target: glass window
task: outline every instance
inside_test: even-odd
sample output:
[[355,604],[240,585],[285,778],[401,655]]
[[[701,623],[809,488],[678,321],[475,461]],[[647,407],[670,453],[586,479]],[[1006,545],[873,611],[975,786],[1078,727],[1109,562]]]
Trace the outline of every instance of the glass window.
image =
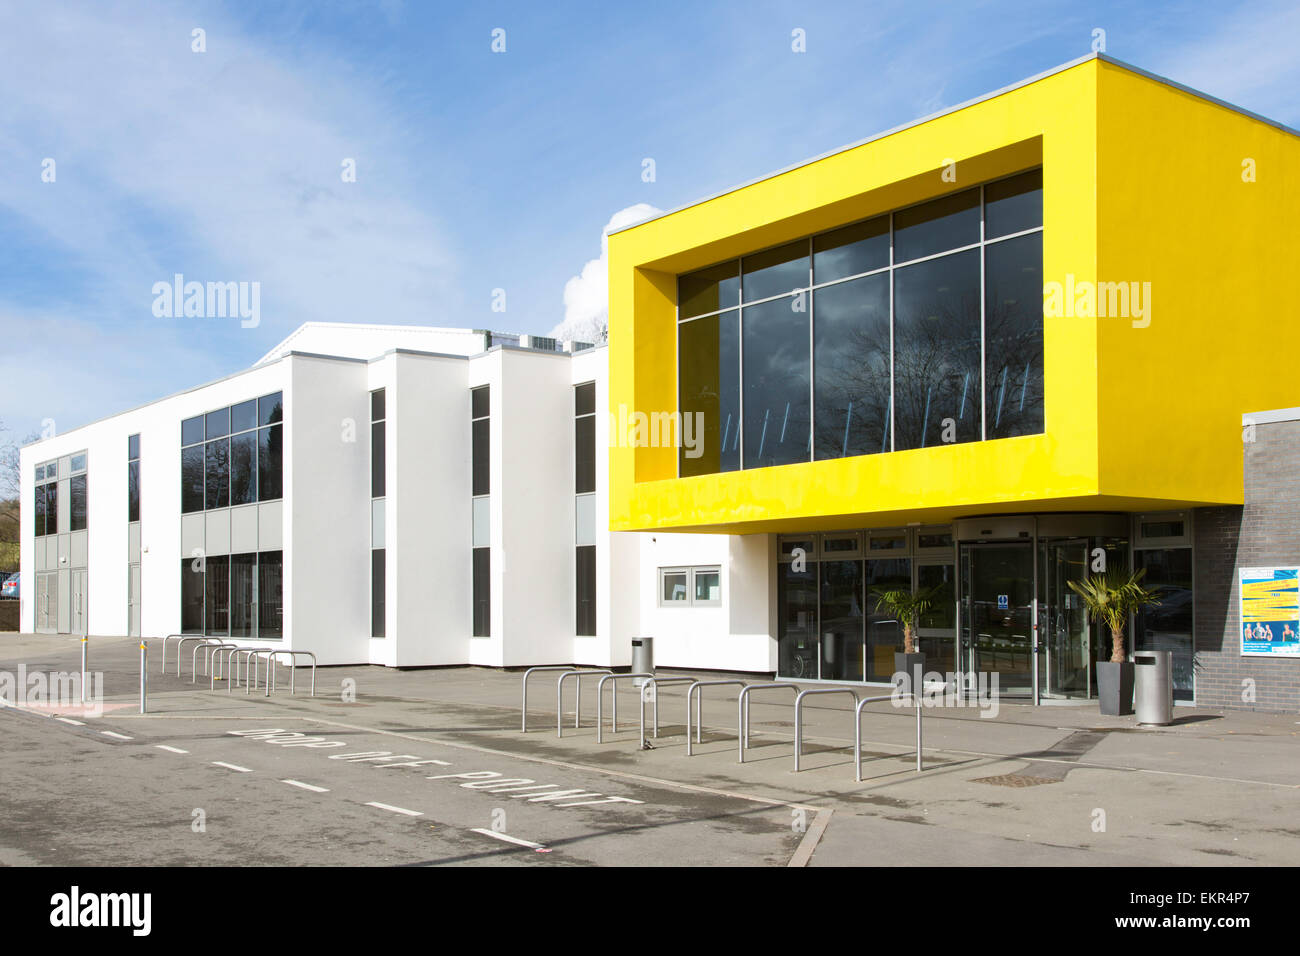
[[201,415],[182,421],[182,445],[198,444],[204,440],[204,420]]
[[819,284],[884,268],[890,264],[890,247],[889,218],[888,215],[828,232],[813,239],[813,279]]
[[58,513],[58,483],[49,483],[45,485],[46,509],[46,535],[57,534],[59,530]]
[[283,422],[282,393],[276,392],[258,399],[259,425],[268,425]]
[[869,538],[869,550],[873,551],[888,550],[907,550],[907,540],[906,533],[900,533],[894,534],[870,533]]
[[128,460],[137,460],[140,456],[140,434],[135,434],[128,437]]
[[181,584],[181,632],[187,634],[204,634],[204,574],[201,560],[193,558],[182,558],[180,562]]
[[257,636],[256,619],[256,595],[255,586],[257,555],[254,553],[231,555],[230,588],[230,637],[235,638],[249,638]]
[[377,421],[371,424],[371,498],[385,497],[386,493],[386,421]]
[[481,419],[472,422],[472,494],[476,496],[490,494],[490,419]]
[[205,444],[205,508],[211,509],[228,507],[230,501],[229,446],[229,439],[219,439]]
[[385,409],[386,399],[386,394],[385,389],[379,389],[371,392],[371,421],[374,422],[384,420],[386,417]]
[[718,311],[738,305],[740,288],[739,262],[733,261],[679,277],[678,288],[679,318],[686,318]]
[[740,411],[739,312],[731,311],[679,325],[679,404],[683,417],[690,416],[703,425],[695,430],[697,449],[681,448],[679,458],[681,477],[737,470],[740,465]]
[[868,681],[889,682],[895,670],[893,654],[903,650],[903,629],[899,621],[877,608],[880,592],[897,589],[911,590],[911,562],[909,558],[870,559],[866,563],[866,590],[868,609],[866,664]]
[[742,261],[743,274],[742,279],[743,301],[750,302],[775,296],[790,296],[793,291],[807,289],[810,283],[809,272],[809,244],[805,239],[746,257]]
[[579,636],[597,636],[596,601],[596,546],[578,546],[576,550],[575,580],[576,584],[575,601],[576,610],[575,633]]
[[211,439],[219,438],[230,434],[230,410],[228,407],[207,413],[205,417],[205,439]]
[[473,420],[490,416],[490,386],[481,386],[471,389],[471,416]]
[[371,638],[382,638],[386,636],[386,549],[372,549],[371,578]]
[[817,630],[818,622],[818,588],[817,565],[812,563],[799,570],[793,563],[785,563],[778,567],[778,672],[780,676],[798,679],[817,679],[819,670],[819,663]]
[[1184,523],[1179,520],[1165,520],[1161,521],[1145,521],[1141,523],[1140,535],[1144,539],[1167,538],[1183,537],[1185,533]]
[[985,253],[986,280],[985,333],[985,436],[989,439],[1041,433],[1044,429],[1042,234],[1032,234],[987,246]]
[[990,239],[1042,226],[1042,170],[1038,169],[997,182],[988,184],[985,188],[985,238]]
[[224,636],[229,634],[229,573],[230,569],[228,556],[208,556],[203,560],[205,587],[205,635]]
[[57,462],[51,461],[46,464],[46,479],[53,479],[57,477],[58,471]]
[[72,455],[71,462],[71,472],[75,473],[86,470],[86,454]]
[[40,482],[44,480],[45,474],[45,465],[36,466],[35,473],[35,481]]
[[491,595],[490,574],[490,548],[477,548],[473,550],[472,567],[472,595],[473,637],[491,637],[491,618],[490,599]]
[[257,501],[257,432],[249,431],[230,438],[230,505],[250,504]]
[[917,547],[922,549],[937,548],[952,548],[954,543],[953,534],[948,531],[919,531],[917,538]]
[[231,407],[231,433],[245,431],[257,427],[257,400],[249,400]]
[[258,429],[258,501],[277,500],[282,497],[282,424]]
[[128,522],[140,521],[140,495],[139,472],[140,462],[132,460],[128,464]]
[[203,510],[205,501],[204,490],[204,469],[205,447],[201,444],[182,449],[182,513],[189,513]]
[[1159,604],[1144,606],[1136,614],[1134,649],[1139,650],[1167,650],[1172,652],[1174,696],[1176,700],[1192,701],[1194,694],[1193,589],[1192,549],[1188,548],[1140,549],[1134,552],[1136,569],[1146,569],[1143,585],[1155,593]]
[[575,415],[581,415],[594,414],[596,410],[596,387],[594,382],[577,385],[575,389]]
[[852,536],[824,537],[822,543],[822,554],[839,554],[856,552],[859,548],[859,541],[856,535]]
[[970,250],[912,265],[895,271],[894,381],[895,397],[895,451],[979,440],[981,435],[979,400],[981,383],[980,250]]
[[805,558],[813,557],[816,553],[816,544],[813,538],[790,538],[781,540],[779,545],[781,557],[793,557],[795,549],[801,549]]
[[34,535],[38,537],[46,535],[46,509],[47,505],[46,494],[46,484],[37,484],[34,489]]
[[863,590],[863,562],[856,560],[821,561],[818,568],[821,579],[819,602],[820,678],[827,680],[859,681],[863,679],[863,645],[864,623]]
[[667,570],[661,570],[661,585],[660,592],[662,605],[686,605],[689,599],[688,586],[688,571],[684,570],[677,571]]
[[980,190],[976,188],[911,207],[894,214],[894,263],[900,263],[977,243],[980,239]]
[[79,531],[87,529],[87,476],[83,474],[73,476],[70,480],[70,531]]
[[750,306],[743,310],[744,468],[754,468],[810,460],[809,384],[810,362],[809,321],[806,298],[802,312],[793,307],[800,299],[791,297]]
[[579,495],[596,491],[596,448],[595,433],[596,419],[594,415],[575,418],[575,492]]
[[693,604],[721,604],[720,569],[694,569],[693,574],[694,595]]
[[816,458],[828,459],[890,451],[890,385],[889,274],[882,273],[817,290],[814,295]]
[[283,635],[283,551],[261,552],[258,557],[258,636],[262,639],[280,639]]

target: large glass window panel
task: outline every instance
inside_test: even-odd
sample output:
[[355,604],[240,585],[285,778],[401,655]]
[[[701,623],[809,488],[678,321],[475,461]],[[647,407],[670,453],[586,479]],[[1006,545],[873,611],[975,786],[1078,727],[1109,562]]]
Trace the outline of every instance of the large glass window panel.
[[383,421],[373,422],[371,428],[371,495],[374,498],[386,496],[386,423]]
[[809,285],[809,244],[807,240],[801,240],[780,247],[745,257],[742,263],[742,290],[744,303],[780,295],[790,295],[795,289],[807,289]]
[[[1155,593],[1160,604],[1142,607],[1136,614],[1134,649],[1139,650],[1167,650],[1172,652],[1173,686],[1175,700],[1192,701],[1194,696],[1194,669],[1192,549],[1188,548],[1138,550],[1134,552],[1136,568],[1147,570],[1142,584]],[[1109,634],[1104,634],[1104,644],[1109,647]]]
[[283,635],[283,551],[261,552],[258,557],[258,637],[264,639],[280,639]]
[[254,398],[245,402],[237,404],[231,407],[231,432],[235,433],[248,430],[257,427],[257,402]]
[[182,513],[189,513],[203,510],[205,502],[204,487],[204,470],[205,446],[202,444],[182,449]]
[[889,217],[886,215],[829,232],[813,238],[813,280],[819,284],[880,269],[890,265]]
[[685,416],[697,416],[702,428],[692,427],[698,446],[693,450],[686,448],[684,442],[679,456],[681,477],[736,470],[740,467],[739,312],[734,310],[718,315],[679,324],[679,403],[685,427]]
[[230,433],[230,409],[228,407],[207,413],[205,417],[205,439],[213,439],[223,437]]
[[1036,233],[989,245],[985,251],[986,282],[985,341],[986,382],[985,389],[985,434],[988,439],[1040,433],[1044,431],[1043,378],[1042,234]]
[[980,440],[981,339],[980,316],[980,250],[969,250],[895,270],[894,383],[895,423],[895,451]]
[[259,425],[268,425],[281,422],[283,418],[282,393],[276,392],[258,399]]
[[228,556],[208,556],[203,561],[205,569],[205,631],[206,635],[223,636],[229,635],[229,579],[230,565]]
[[258,429],[258,501],[264,501],[282,498],[282,467],[283,449],[282,424]]
[[732,261],[723,264],[678,277],[678,290],[679,318],[685,318],[717,311],[738,305],[740,285],[738,261]]
[[854,560],[821,561],[818,567],[821,576],[819,629],[822,679],[856,681],[863,680],[863,651],[864,619],[863,562]]
[[381,548],[372,550],[371,579],[371,637],[382,638],[386,636],[386,550]]
[[986,185],[985,190],[985,239],[991,239],[1042,226],[1042,170],[1038,169]]
[[204,419],[202,415],[182,421],[182,445],[189,445],[198,443],[204,441]]
[[210,509],[227,507],[230,500],[229,496],[230,490],[229,460],[230,447],[228,439],[221,439],[205,443],[205,466],[206,508]]
[[187,634],[204,634],[204,574],[201,561],[191,558],[183,558],[180,562],[181,584],[181,632]]
[[488,417],[490,413],[490,386],[481,386],[471,389],[472,402],[471,415],[473,419]]
[[79,531],[87,529],[87,474],[73,476],[70,480],[70,531]]
[[255,585],[257,558],[255,553],[232,555],[230,561],[230,636],[236,638],[250,638],[257,636],[256,619],[256,594]]
[[491,637],[491,619],[490,602],[491,596],[490,573],[490,548],[474,548],[472,554],[472,634],[476,637]]
[[58,492],[58,486],[56,482],[45,484],[46,510],[46,535],[57,534],[59,529],[58,514],[59,509]]
[[925,655],[925,672],[936,671],[944,675],[954,670],[956,597],[955,582],[955,565],[951,563],[920,564],[917,569],[917,582],[919,590],[934,588],[936,592],[931,609],[919,617],[918,650]]
[[575,577],[576,587],[575,598],[576,610],[575,633],[579,636],[593,636],[597,635],[596,604],[596,546],[581,546],[576,548],[576,558]]
[[783,563],[778,566],[778,677],[815,680],[818,676],[818,641],[817,637],[818,599],[817,564],[809,562],[799,571],[793,563]]
[[867,680],[877,682],[890,682],[894,671],[894,653],[904,651],[903,625],[888,613],[878,610],[879,592],[896,589],[911,590],[911,560],[907,558],[869,560],[866,564],[865,592],[867,604],[867,646],[866,650]]
[[230,504],[237,505],[252,503],[257,500],[257,432],[250,431],[230,438]]
[[596,409],[596,387],[594,382],[577,385],[574,390],[575,404],[575,415],[581,415],[594,414]]
[[128,522],[140,521],[140,496],[139,461],[129,461],[128,466]]
[[976,188],[905,209],[894,214],[894,263],[902,263],[918,258],[977,243],[980,238],[980,190]]
[[472,422],[472,494],[476,496],[490,494],[490,419],[480,419]]
[[595,433],[596,419],[594,415],[575,418],[575,494],[589,493],[596,491],[596,448]]
[[890,387],[889,274],[883,273],[818,289],[814,297],[816,458],[823,459],[878,453],[890,450]]
[[34,535],[39,537],[46,535],[46,510],[47,506],[46,485],[40,484],[34,487],[34,514],[35,518]]
[[803,311],[793,309],[796,298],[785,298],[747,307],[743,310],[744,468],[754,468],[810,460],[809,384],[810,366],[809,318],[805,298]]

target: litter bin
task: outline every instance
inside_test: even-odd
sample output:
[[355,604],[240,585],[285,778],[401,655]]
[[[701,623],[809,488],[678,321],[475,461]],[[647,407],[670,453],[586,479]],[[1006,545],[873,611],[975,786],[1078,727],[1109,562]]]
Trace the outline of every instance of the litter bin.
[[1136,719],[1139,724],[1163,726],[1172,723],[1173,694],[1172,681],[1172,651],[1136,651],[1134,655],[1135,675],[1134,685]]
[[[653,638],[644,636],[632,638],[632,651],[631,672],[654,674]],[[634,678],[633,682],[635,686],[642,686],[645,682],[643,678]]]

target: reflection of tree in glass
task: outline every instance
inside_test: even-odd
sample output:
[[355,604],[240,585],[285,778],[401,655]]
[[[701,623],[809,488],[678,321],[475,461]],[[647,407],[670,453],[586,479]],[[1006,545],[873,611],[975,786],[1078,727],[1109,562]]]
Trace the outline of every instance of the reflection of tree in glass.
[[980,356],[979,305],[976,295],[965,294],[956,300],[937,289],[910,310],[914,314],[898,316],[894,332],[896,423],[896,447],[901,450],[943,444],[945,419],[952,419],[955,427],[945,436],[961,442],[979,439]]

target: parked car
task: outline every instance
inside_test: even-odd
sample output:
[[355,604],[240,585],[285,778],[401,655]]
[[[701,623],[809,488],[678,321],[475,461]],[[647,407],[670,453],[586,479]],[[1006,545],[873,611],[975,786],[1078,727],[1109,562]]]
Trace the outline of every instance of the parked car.
[[20,595],[19,586],[20,573],[13,573],[0,584],[0,599],[18,599]]

